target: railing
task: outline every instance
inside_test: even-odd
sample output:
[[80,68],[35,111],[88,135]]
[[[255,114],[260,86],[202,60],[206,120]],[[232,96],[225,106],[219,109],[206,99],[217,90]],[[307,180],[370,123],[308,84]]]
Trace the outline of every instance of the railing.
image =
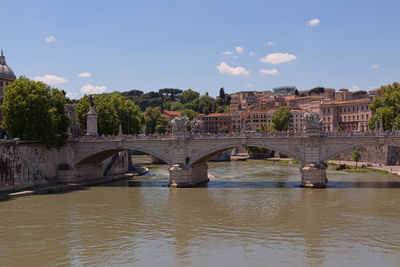
[[[188,133],[183,137],[186,139],[199,139],[222,138],[246,138],[250,137],[261,138],[270,137],[268,138],[281,137],[304,137],[308,136],[305,133],[288,131],[282,132],[256,133],[235,134],[237,133],[224,134],[198,133]],[[83,136],[79,138],[79,142],[114,141],[123,141],[146,140],[172,140],[177,138],[177,136],[166,134],[162,135],[156,134],[143,135],[138,135],[109,136]],[[337,137],[362,136],[366,137],[379,136],[381,137],[400,136],[400,131],[391,131],[381,132],[370,131],[366,132],[322,132],[318,137]]]

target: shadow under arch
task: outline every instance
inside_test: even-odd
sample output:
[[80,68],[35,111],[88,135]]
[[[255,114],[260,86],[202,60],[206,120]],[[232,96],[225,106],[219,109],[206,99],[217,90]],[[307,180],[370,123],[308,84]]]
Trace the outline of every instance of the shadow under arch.
[[[205,163],[217,155],[229,149],[234,149],[232,148],[238,147],[238,144],[226,144],[228,145],[224,145],[216,146],[212,148],[207,148],[201,151],[195,155],[194,156],[189,165],[192,166],[199,163]],[[303,162],[302,157],[291,152],[276,146],[263,144],[262,145],[258,144],[253,144],[250,146],[266,149],[272,150],[286,155],[300,162]]]
[[129,150],[135,150],[143,152],[149,155],[160,159],[164,161],[168,164],[172,164],[166,155],[162,155],[162,153],[158,153],[155,151],[141,147],[137,147],[123,146],[125,147],[111,148],[93,148],[88,150],[81,154],[72,161],[72,166],[76,166],[88,164],[96,164],[101,162],[105,160],[114,154],[122,151]]
[[[380,145],[379,143],[358,143],[354,144],[346,145],[338,149],[333,152],[328,153],[321,158],[321,161],[324,162],[330,160],[344,152],[360,148],[370,147]],[[400,147],[400,146],[392,145],[390,146]]]

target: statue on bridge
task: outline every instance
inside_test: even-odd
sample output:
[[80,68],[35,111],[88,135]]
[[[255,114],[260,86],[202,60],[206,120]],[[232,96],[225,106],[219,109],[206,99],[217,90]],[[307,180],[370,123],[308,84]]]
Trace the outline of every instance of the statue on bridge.
[[187,126],[186,126],[189,122],[189,121],[188,117],[184,116],[177,116],[170,121],[170,124],[172,128],[172,134],[176,136],[185,136],[187,132]]
[[196,133],[203,133],[204,129],[204,121],[200,120],[196,118],[194,118],[191,122],[190,120],[191,132]]
[[306,135],[311,136],[320,136],[323,127],[322,124],[322,119],[319,113],[313,112],[308,112],[304,114],[305,124],[305,131]]

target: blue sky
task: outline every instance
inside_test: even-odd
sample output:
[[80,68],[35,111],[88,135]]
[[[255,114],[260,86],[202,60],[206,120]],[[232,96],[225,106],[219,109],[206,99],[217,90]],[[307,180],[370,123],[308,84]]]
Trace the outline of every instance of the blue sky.
[[400,21],[398,17],[400,1],[341,1],[337,0],[301,1],[187,1],[72,1],[34,1],[0,0],[1,17],[0,47],[4,49],[7,61],[17,76],[22,75],[35,79],[42,80],[68,92],[70,96],[78,98],[85,93],[121,91],[140,89],[146,92],[166,88],[192,89],[215,96],[223,86],[230,93],[241,90],[271,90],[274,86],[293,85],[300,89],[309,89],[320,85],[337,89],[342,88],[369,90],[400,79]]

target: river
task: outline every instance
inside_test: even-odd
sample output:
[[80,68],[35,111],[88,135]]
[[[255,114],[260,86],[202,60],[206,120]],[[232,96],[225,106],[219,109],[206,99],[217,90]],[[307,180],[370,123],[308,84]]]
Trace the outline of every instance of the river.
[[232,162],[209,163],[209,172],[216,177],[203,187],[179,189],[165,187],[168,183],[167,165],[149,165],[150,171],[148,175],[65,193],[29,196],[0,202],[0,266],[201,266],[400,266],[400,177],[378,172],[355,174],[328,170],[329,187],[325,189],[299,189],[300,179],[299,166],[294,164],[275,164],[262,161],[249,160]]

